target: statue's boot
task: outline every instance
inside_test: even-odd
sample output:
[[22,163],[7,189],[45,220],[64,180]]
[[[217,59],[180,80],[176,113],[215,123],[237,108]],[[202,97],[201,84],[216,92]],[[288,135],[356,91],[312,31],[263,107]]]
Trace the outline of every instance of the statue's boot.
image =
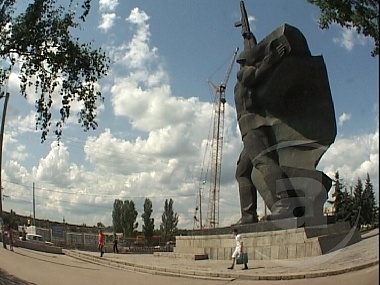
[[[280,172],[277,168],[269,166],[265,167],[266,172],[262,171],[264,168],[261,169],[261,173],[257,171],[253,173],[253,176],[257,175],[261,176],[261,187],[258,187],[260,193],[265,203],[271,211],[271,214],[265,217],[264,220],[273,220],[290,218],[303,216],[304,210],[301,206],[299,199],[296,194],[290,181],[283,172]],[[268,175],[262,175],[263,173],[268,173]]]
[[243,216],[235,223],[232,225],[239,225],[246,224],[257,223],[258,221],[257,213],[256,213],[252,215],[251,214],[247,214]]
[[243,224],[258,223],[257,208],[257,192],[255,187],[251,183],[247,183],[245,184],[241,183],[242,180],[239,181],[239,191],[241,210],[241,217],[237,223],[236,224],[236,225]]
[[276,196],[277,200],[270,208],[271,214],[266,217],[266,220],[278,220],[282,219],[302,217],[304,215],[305,211],[304,207],[300,204],[300,201],[293,190],[283,192]]

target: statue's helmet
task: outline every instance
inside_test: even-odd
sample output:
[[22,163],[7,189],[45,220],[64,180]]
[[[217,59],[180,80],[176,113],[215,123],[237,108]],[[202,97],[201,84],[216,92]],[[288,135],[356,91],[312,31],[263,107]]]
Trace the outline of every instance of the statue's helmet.
[[248,50],[243,50],[239,55],[236,61],[240,64],[243,65],[253,65],[258,62],[262,61],[265,55],[265,48],[262,47],[264,46],[257,45],[252,48]]

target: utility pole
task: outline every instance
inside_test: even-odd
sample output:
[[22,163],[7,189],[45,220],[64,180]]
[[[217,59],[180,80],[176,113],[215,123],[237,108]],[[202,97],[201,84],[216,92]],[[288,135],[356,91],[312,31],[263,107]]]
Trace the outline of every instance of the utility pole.
[[[200,217],[199,219],[200,223],[200,227],[201,231],[203,229],[202,218],[202,190],[203,186],[201,186],[199,188],[199,212]],[[203,185],[205,184],[205,181],[203,181],[202,184]]]
[[3,212],[2,203],[2,179],[1,175],[2,169],[2,159],[3,139],[5,122],[7,107],[10,95],[7,91],[5,95],[1,94],[0,99],[4,97],[5,97],[5,100],[3,110],[1,126],[0,135],[0,212],[1,232],[3,244],[3,247],[6,248],[4,232]]
[[33,181],[33,223],[34,227],[36,225],[35,222],[35,215],[36,217],[35,212],[35,184]]

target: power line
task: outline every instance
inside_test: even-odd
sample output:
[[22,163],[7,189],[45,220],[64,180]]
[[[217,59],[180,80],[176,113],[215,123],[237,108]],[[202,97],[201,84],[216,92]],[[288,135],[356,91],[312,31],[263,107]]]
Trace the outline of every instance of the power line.
[[[120,197],[120,194],[101,194],[97,193],[97,194],[86,193],[82,190],[78,190],[78,192],[71,192],[66,191],[49,189],[35,186],[36,191],[37,190],[44,190],[42,191],[57,193],[71,195],[80,195],[84,196],[101,197]],[[193,197],[194,194],[178,194],[170,195],[166,194],[168,195],[150,196],[152,195],[146,196],[127,196],[123,195],[124,198],[135,199],[156,198],[169,198],[176,197],[174,198],[183,197]],[[2,180],[9,183],[27,188],[32,188],[32,186],[27,185],[7,180]]]

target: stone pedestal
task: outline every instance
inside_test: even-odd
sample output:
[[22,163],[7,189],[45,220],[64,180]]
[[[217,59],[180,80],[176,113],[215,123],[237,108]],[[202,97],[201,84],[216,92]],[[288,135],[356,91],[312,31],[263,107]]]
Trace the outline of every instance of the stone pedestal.
[[[276,225],[268,222],[249,225],[240,226],[240,232],[243,238],[245,251],[247,252],[250,260],[279,259],[285,259],[302,258],[316,256],[331,252],[360,241],[361,237],[356,228],[350,228],[349,223],[328,224],[321,226],[297,228],[278,229],[279,224]],[[199,259],[230,260],[233,251],[235,247],[235,241],[231,233],[231,228],[228,228],[229,232],[225,234],[226,228],[210,230],[211,234],[205,234],[208,230],[203,230],[203,235],[180,236],[176,237],[176,246],[173,253],[176,257],[187,256],[191,256],[195,259]],[[249,231],[249,227],[254,228],[263,230],[254,232]],[[220,234],[212,234],[218,231],[219,229]],[[287,226],[291,225],[289,220]]]

